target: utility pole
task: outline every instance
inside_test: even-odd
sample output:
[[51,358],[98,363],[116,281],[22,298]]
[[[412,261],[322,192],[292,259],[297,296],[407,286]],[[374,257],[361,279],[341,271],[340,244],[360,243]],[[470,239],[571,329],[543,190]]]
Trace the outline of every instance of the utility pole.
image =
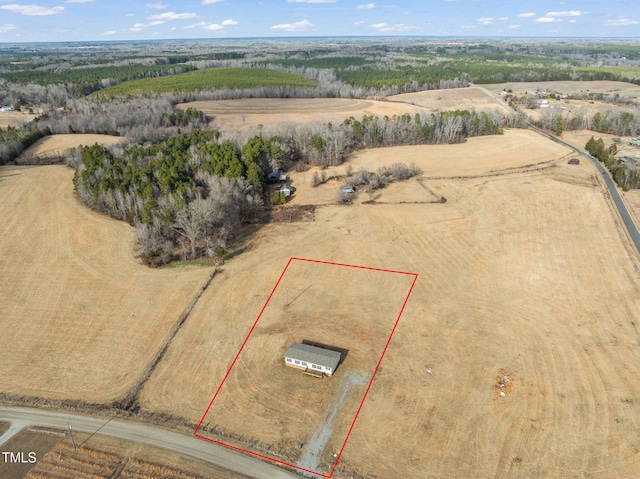
[[72,442],[74,450],[75,451],[77,451],[77,446],[76,446],[72,431],[72,427],[70,423],[68,423],[68,428],[69,432]]

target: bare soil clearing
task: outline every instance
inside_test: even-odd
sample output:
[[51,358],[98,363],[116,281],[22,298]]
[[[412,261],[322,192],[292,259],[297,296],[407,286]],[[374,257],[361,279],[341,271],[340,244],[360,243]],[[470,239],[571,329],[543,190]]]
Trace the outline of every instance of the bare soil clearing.
[[31,163],[35,160],[57,159],[64,156],[74,149],[79,146],[89,146],[97,144],[104,146],[126,143],[128,141],[126,138],[107,135],[95,134],[61,134],[57,135],[51,135],[40,139],[24,151],[17,162],[25,164]]
[[261,125],[265,127],[275,127],[289,125],[293,127],[300,124],[321,123],[333,122],[340,123],[350,116],[360,118],[365,115],[388,116],[407,114],[424,113],[424,109],[417,106],[401,103],[369,100],[343,99],[258,99],[240,99],[190,102],[176,105],[179,109],[195,108],[202,111],[211,119],[210,125],[216,129],[238,133],[249,131]]
[[0,368],[3,372],[0,392],[15,395],[38,396],[55,399],[78,399],[91,402],[103,402],[116,399],[134,385],[165,340],[169,331],[209,274],[209,268],[188,267],[169,270],[150,270],[133,257],[135,230],[128,225],[90,211],[73,197],[72,170],[60,165],[39,167],[0,166],[0,211],[4,212],[0,237],[0,343]]
[[[639,414],[635,404],[640,393],[640,331],[640,265],[631,251],[594,167],[585,161],[576,166],[566,164],[571,152],[540,136],[520,144],[522,155],[545,151],[536,161],[558,160],[549,168],[520,172],[508,168],[522,165],[518,156],[493,163],[494,151],[471,147],[472,143],[441,148],[468,147],[457,170],[444,164],[421,182],[449,199],[445,204],[396,204],[329,206],[318,209],[314,223],[273,224],[265,227],[249,240],[243,253],[225,265],[223,274],[215,278],[142,393],[143,408],[198,420],[287,260],[295,256],[417,272],[421,275],[338,467],[390,478],[447,477],[632,477],[640,475]],[[226,433],[249,431],[254,420],[253,405]],[[275,373],[266,371],[252,376],[255,393],[269,389],[263,378]],[[513,379],[504,397],[494,391],[505,374]],[[406,160],[399,150],[388,149],[385,164]],[[369,313],[366,304],[349,304],[353,314]],[[403,185],[409,197],[415,182],[398,183],[398,195]],[[318,414],[312,400],[300,414]],[[265,444],[275,440],[269,430],[261,433]],[[264,348],[273,350],[270,335],[263,335]],[[491,165],[483,171],[472,164],[473,159]],[[480,176],[456,179],[455,171]],[[330,438],[327,451],[336,449],[336,438]],[[512,174],[496,175],[499,166]],[[313,275],[305,280],[320,288]],[[341,469],[334,477],[351,477]],[[366,289],[365,282],[355,282],[354,287]],[[320,319],[333,320],[330,312]]]
[[38,115],[15,111],[8,112],[4,112],[0,111],[0,128],[6,128],[9,126],[16,127],[22,124],[33,120]]
[[591,93],[614,94],[618,94],[622,96],[636,97],[640,97],[640,87],[632,83],[613,81],[550,81],[546,82],[515,82],[481,85],[481,86],[496,94],[503,90],[513,90],[513,93],[520,95],[526,92],[530,93],[534,90],[545,90],[547,93],[553,91],[559,93],[571,94],[582,93],[586,94]]
[[388,100],[416,105],[424,108],[431,112],[454,110],[473,110],[486,111],[490,110],[499,111],[503,113],[508,113],[504,107],[479,87],[473,87],[450,89],[433,90],[389,96]]

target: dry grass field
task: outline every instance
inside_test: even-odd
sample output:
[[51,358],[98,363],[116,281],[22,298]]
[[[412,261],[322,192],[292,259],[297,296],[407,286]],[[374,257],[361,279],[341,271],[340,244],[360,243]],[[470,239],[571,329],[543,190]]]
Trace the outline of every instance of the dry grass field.
[[[312,263],[296,260],[291,263],[214,403],[204,422],[219,429],[273,444],[297,464],[305,453],[297,448],[298,443],[310,443],[319,424],[335,410],[335,418],[329,426],[335,439],[332,451],[338,451],[347,434],[372,375],[414,279],[413,275],[375,271],[343,266]],[[348,351],[332,379],[312,380],[297,369],[287,368],[284,364],[284,353],[292,342],[312,341]],[[316,471],[319,464],[326,474],[335,460],[330,453],[324,461],[313,461],[305,466]],[[247,411],[252,411],[250,423],[242,420]]]
[[293,127],[302,124],[335,122],[340,123],[350,116],[360,118],[365,115],[387,116],[422,113],[426,110],[420,107],[401,103],[369,100],[347,99],[270,99],[256,98],[254,99],[240,99],[190,102],[176,105],[179,109],[194,108],[201,110],[211,119],[210,125],[218,130],[239,133],[247,132],[261,125],[268,127],[276,127],[289,125]]
[[496,110],[504,113],[508,113],[504,107],[482,89],[474,86],[466,88],[432,90],[388,96],[388,100],[391,101],[407,103],[422,107],[431,112],[454,110]]
[[90,146],[96,143],[105,146],[125,143],[129,140],[125,138],[107,135],[95,134],[61,134],[57,135],[52,135],[41,138],[23,152],[17,161],[24,164],[38,162],[49,159],[57,159],[64,156],[74,149],[79,146]]
[[[539,168],[572,155],[569,150],[554,142],[544,140],[533,131],[513,129],[504,131],[504,135],[469,138],[465,143],[449,145],[423,145],[380,148],[358,151],[351,155],[348,162],[354,173],[361,168],[374,172],[384,166],[388,167],[397,162],[408,164],[415,163],[422,171],[423,178],[472,176],[512,172],[525,168]],[[310,189],[313,174],[320,171],[318,167],[302,172],[289,172],[292,184],[298,188],[290,204],[330,204],[335,203],[339,186],[349,180],[345,177],[346,165],[325,168],[324,172],[329,180],[325,184]],[[412,201],[417,202],[429,202],[438,200],[442,195],[425,183],[412,179],[406,184],[397,183],[375,193],[376,200],[390,202]],[[370,199],[366,193],[362,193],[358,196],[363,202]]]
[[631,83],[614,81],[545,81],[541,82],[516,82],[480,85],[496,95],[501,91],[511,89],[514,94],[520,95],[526,92],[531,92],[536,89],[545,91],[569,94],[586,93],[618,94],[622,96],[636,97],[640,96],[640,86]]
[[32,120],[38,115],[35,114],[31,114],[24,112],[13,111],[9,112],[0,112],[0,128],[7,128],[8,126],[15,127]]
[[74,198],[72,181],[73,171],[63,166],[23,167],[4,166],[0,168],[0,210],[2,214],[0,245],[0,367],[2,374],[0,393],[102,402],[116,399],[134,385],[166,339],[169,331],[210,273],[208,269],[192,267],[168,270],[151,270],[134,258],[135,230],[126,224],[92,212]]
[[[635,405],[640,394],[639,342],[640,306],[640,264],[624,235],[593,166],[583,161],[578,167],[565,163],[571,152],[536,135],[520,139],[519,148],[523,155],[537,150],[546,152],[530,161],[558,160],[554,166],[526,171],[509,169],[523,165],[517,155],[497,166],[491,149],[486,154],[471,141],[449,147],[471,178],[455,178],[455,169],[444,162],[424,171],[422,183],[449,200],[444,204],[361,204],[320,207],[313,223],[273,224],[265,227],[247,241],[245,252],[225,265],[223,274],[215,278],[142,393],[143,408],[182,416],[198,421],[289,257],[295,256],[417,272],[421,275],[338,467],[387,478],[529,477],[633,477],[640,474],[640,415]],[[281,354],[283,331],[260,336],[264,349],[252,347],[254,361]],[[248,404],[225,433],[249,431],[263,405]],[[274,371],[251,372],[251,395],[267,391]],[[304,290],[307,284],[316,284],[314,293],[323,295],[313,273],[290,287]],[[370,315],[367,305],[354,301],[349,310],[355,315]],[[395,185],[398,196],[404,184],[408,197],[416,184],[411,181]],[[304,387],[318,389],[327,384],[308,377]],[[274,441],[271,432],[259,430],[254,434],[262,441]],[[387,149],[389,164],[404,159],[392,149]],[[331,436],[325,454],[335,451],[339,438]],[[318,412],[312,398],[308,409],[299,413],[312,416]],[[386,293],[386,286],[372,285],[369,294]],[[353,287],[364,290],[368,284],[354,279]],[[438,147],[422,147],[426,158]],[[229,383],[240,395],[242,382]],[[310,300],[303,292],[295,301]],[[350,477],[340,469],[335,477]],[[498,175],[497,167],[512,174]]]

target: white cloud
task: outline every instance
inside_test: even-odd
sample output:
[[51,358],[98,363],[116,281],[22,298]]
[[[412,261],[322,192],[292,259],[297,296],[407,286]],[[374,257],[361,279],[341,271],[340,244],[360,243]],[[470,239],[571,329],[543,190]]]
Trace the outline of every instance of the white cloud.
[[358,26],[363,24],[366,22],[362,21],[358,21],[353,23],[354,26]]
[[66,3],[90,3],[94,1],[95,0],[66,0]]
[[239,23],[231,19],[223,20],[220,24],[212,23],[200,22],[191,26],[199,26],[207,30],[214,31],[220,30],[227,26],[237,25]]
[[505,21],[509,20],[509,17],[499,17],[498,20],[501,21]]
[[147,24],[139,23],[134,24],[129,30],[135,32],[140,31],[151,26],[155,26],[160,25],[166,23],[165,21],[161,20],[157,20],[151,22]]
[[366,3],[368,4],[363,4],[357,5],[357,8],[360,9],[371,9],[375,8],[375,4],[373,3]]
[[370,25],[370,27],[374,28],[381,32],[404,32],[413,30],[417,27],[410,25],[399,23],[391,25],[384,23],[374,24]]
[[570,11],[549,12],[544,16],[549,17],[567,17],[580,16],[585,14],[586,12],[581,11],[577,10],[574,10]]
[[536,20],[537,23],[552,23],[558,21],[560,21],[555,18],[551,17],[541,17]]
[[198,16],[194,13],[177,13],[170,11],[171,12],[166,12],[159,14],[151,15],[147,17],[150,20],[161,20],[165,21],[170,20],[181,20],[195,18]]
[[165,5],[161,3],[148,3],[144,5],[146,6],[144,7],[151,9],[165,9],[167,8],[166,5]]
[[132,17],[136,15],[132,13],[128,13],[124,16],[127,17]]
[[287,24],[281,24],[273,25],[270,29],[279,30],[294,32],[298,32],[306,30],[314,26],[312,23],[305,19],[301,21],[293,23]]
[[627,26],[636,25],[640,23],[640,22],[624,17],[623,17],[613,20],[607,20],[605,23],[606,26]]
[[516,25],[511,25],[507,27],[510,29],[517,29],[521,27],[521,25],[515,24]]
[[103,31],[103,35],[108,36],[113,35],[117,33],[115,30],[109,30],[104,32]]
[[202,0],[201,4],[206,5],[221,3],[221,2],[225,0]]
[[5,25],[0,25],[0,33],[6,33],[12,30],[17,29],[17,26],[13,24],[3,24]]
[[287,0],[288,3],[303,3],[318,4],[331,3],[335,3],[339,0]]
[[8,10],[14,13],[31,16],[42,16],[58,14],[62,13],[64,11],[64,7],[60,6],[56,6],[51,8],[35,5],[27,5],[9,4],[0,6],[0,9]]
[[493,18],[489,17],[482,17],[484,18],[479,18],[475,21],[478,21],[476,22],[482,25],[489,25],[493,24],[494,20]]
[[522,13],[517,15],[518,17],[523,18],[527,18],[535,16],[536,14],[532,12],[528,12],[526,13]]

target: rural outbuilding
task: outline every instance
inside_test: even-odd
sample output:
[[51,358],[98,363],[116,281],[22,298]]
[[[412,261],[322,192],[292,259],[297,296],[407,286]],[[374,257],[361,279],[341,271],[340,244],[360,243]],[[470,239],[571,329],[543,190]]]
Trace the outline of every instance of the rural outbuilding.
[[332,376],[336,369],[340,360],[341,356],[340,352],[301,343],[292,343],[285,354],[285,364],[288,366],[327,375]]

